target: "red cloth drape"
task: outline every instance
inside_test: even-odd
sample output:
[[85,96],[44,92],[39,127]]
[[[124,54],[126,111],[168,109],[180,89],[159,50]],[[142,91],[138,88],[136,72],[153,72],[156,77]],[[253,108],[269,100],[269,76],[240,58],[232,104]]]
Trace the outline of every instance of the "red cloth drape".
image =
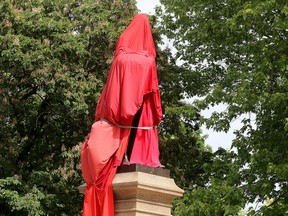
[[[144,14],[140,14],[135,16],[127,28],[121,35],[118,40],[116,47],[115,54],[109,74],[108,79],[98,102],[95,115],[96,121],[93,125],[90,133],[82,146],[81,153],[81,160],[83,177],[87,185],[84,201],[83,216],[114,216],[114,207],[112,185],[113,179],[126,151],[130,132],[130,128],[122,128],[118,125],[131,126],[134,116],[142,105],[143,107],[142,113],[140,119],[139,126],[154,126],[158,125],[162,117],[162,113],[156,68],[155,57],[156,54],[148,17]],[[151,166],[159,166],[158,136],[156,128],[149,130],[138,130],[136,135],[135,144],[131,157],[131,163],[138,163]]]
[[130,129],[121,129],[101,120],[93,124],[91,131],[83,145],[82,144],[81,156],[82,174],[87,185],[85,197],[84,199],[83,216],[114,216],[114,204],[112,186],[112,182],[117,170],[117,168],[121,163],[124,154],[126,150],[130,131]]
[[[159,159],[158,138],[158,134],[155,126],[152,130],[137,130],[133,148],[130,160],[130,163],[135,164],[140,164],[148,166],[156,167],[161,165]],[[144,96],[144,101],[141,115],[139,123],[140,126],[157,125],[158,115],[157,113],[153,112],[154,111],[153,107],[155,107],[155,102],[159,102],[161,100],[155,100],[154,96],[158,94],[148,94]]]

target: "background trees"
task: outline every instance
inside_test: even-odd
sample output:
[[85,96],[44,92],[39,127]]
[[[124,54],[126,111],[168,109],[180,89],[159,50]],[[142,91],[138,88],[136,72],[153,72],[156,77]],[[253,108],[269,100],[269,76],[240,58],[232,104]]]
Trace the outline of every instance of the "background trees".
[[158,11],[162,21],[162,27],[163,33],[174,41],[174,45],[177,49],[177,57],[184,61],[187,68],[199,76],[201,91],[196,92],[198,96],[206,97],[195,102],[198,108],[203,109],[221,103],[227,104],[227,108],[224,112],[215,113],[208,119],[203,119],[208,126],[217,130],[228,131],[230,122],[240,117],[242,118],[242,128],[235,132],[236,138],[233,142],[234,149],[230,153],[236,152],[233,162],[239,169],[241,185],[234,180],[233,184],[244,191],[246,202],[263,202],[268,199],[272,200],[268,207],[262,207],[259,211],[266,215],[283,215],[288,209],[286,204],[288,199],[287,168],[287,118],[288,114],[287,105],[287,80],[288,76],[287,65],[288,7],[287,2],[279,0],[233,1],[172,1],[160,0],[164,7]]
[[135,1],[101,1],[47,0],[35,0],[31,1],[19,0],[6,0],[0,2],[0,81],[1,85],[0,92],[0,178],[0,215],[80,215],[83,201],[77,190],[82,181],[79,163],[80,143],[84,140],[94,119],[95,105],[102,88],[112,60],[115,43],[120,33],[125,29],[131,18],[136,12]]

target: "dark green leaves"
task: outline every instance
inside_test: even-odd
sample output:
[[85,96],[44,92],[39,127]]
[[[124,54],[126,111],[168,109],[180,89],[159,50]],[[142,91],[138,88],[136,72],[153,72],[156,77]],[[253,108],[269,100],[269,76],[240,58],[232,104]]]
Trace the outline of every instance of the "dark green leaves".
[[114,50],[114,46],[121,31],[125,28],[136,11],[135,2],[107,1],[42,0],[28,1],[21,0],[11,1],[5,0],[0,2],[0,132],[0,179],[3,183],[0,187],[0,215],[79,215],[82,207],[82,199],[77,190],[82,181],[79,164],[79,142],[83,141],[88,133],[94,118],[95,105],[102,89],[109,69]]
[[222,103],[227,104],[227,109],[222,112],[216,113],[209,119],[205,120],[208,126],[220,131],[228,131],[230,123],[244,114],[254,116],[253,118],[245,117],[243,121],[243,126],[240,130],[235,132],[237,136],[232,145],[237,148],[237,155],[235,155],[235,163],[242,167],[240,172],[243,182],[247,181],[245,195],[248,202],[258,199],[264,202],[267,198],[272,199],[276,202],[268,208],[264,206],[258,211],[265,212],[273,208],[283,214],[288,210],[284,207],[287,199],[287,183],[287,178],[280,174],[285,172],[288,162],[284,156],[287,151],[287,89],[287,5],[286,1],[276,1],[272,0],[258,1],[170,1],[161,0],[165,9],[159,11],[162,21],[162,32],[170,38],[174,40],[174,44],[177,49],[177,56],[189,64],[192,72],[198,74],[202,82],[196,95],[205,97],[205,99],[196,103],[199,109],[204,109]]

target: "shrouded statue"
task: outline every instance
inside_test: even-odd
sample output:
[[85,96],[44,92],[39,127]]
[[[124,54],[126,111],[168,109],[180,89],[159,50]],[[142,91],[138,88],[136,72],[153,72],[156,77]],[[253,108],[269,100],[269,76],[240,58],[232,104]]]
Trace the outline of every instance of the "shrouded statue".
[[108,80],[98,102],[96,110],[96,121],[92,126],[91,131],[82,146],[81,155],[81,160],[83,176],[87,185],[84,201],[83,216],[114,216],[114,204],[112,186],[112,181],[116,174],[117,168],[121,163],[140,164],[148,166],[157,167],[161,165],[159,159],[158,136],[156,128],[162,117],[162,112],[155,59],[156,52],[149,22],[147,15],[143,14],[138,14],[133,19],[127,28],[121,35],[117,43],[111,68],[109,74]]

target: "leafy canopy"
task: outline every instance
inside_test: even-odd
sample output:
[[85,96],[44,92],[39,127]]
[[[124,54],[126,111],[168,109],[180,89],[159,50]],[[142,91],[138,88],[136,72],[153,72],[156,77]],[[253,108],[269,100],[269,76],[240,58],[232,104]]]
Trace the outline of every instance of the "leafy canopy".
[[264,206],[258,211],[264,214],[284,215],[288,209],[287,205],[288,199],[288,160],[287,156],[288,136],[287,130],[288,102],[287,92],[288,86],[288,46],[287,41],[288,17],[288,2],[283,0],[248,0],[240,1],[230,0],[216,1],[160,0],[164,7],[157,10],[161,19],[162,33],[174,41],[174,45],[177,49],[177,57],[184,61],[184,66],[199,76],[200,89],[193,92],[187,87],[186,92],[189,97],[196,95],[205,98],[194,102],[200,110],[222,103],[227,104],[227,108],[224,112],[215,113],[209,118],[203,119],[208,126],[220,131],[228,131],[231,121],[242,117],[242,127],[235,132],[236,137],[232,145],[236,150],[234,163],[238,165],[246,202],[263,202],[268,199],[272,200],[268,206]]
[[31,1],[21,0],[2,0],[0,4],[0,121],[0,215],[79,215],[82,207],[83,198],[79,195],[77,188],[82,182],[79,161],[80,142],[84,140],[94,119],[95,104],[103,86],[113,56],[114,46],[119,35],[127,25],[136,11],[135,1],[101,1],[87,0],[83,1],[69,0],[35,0]]

